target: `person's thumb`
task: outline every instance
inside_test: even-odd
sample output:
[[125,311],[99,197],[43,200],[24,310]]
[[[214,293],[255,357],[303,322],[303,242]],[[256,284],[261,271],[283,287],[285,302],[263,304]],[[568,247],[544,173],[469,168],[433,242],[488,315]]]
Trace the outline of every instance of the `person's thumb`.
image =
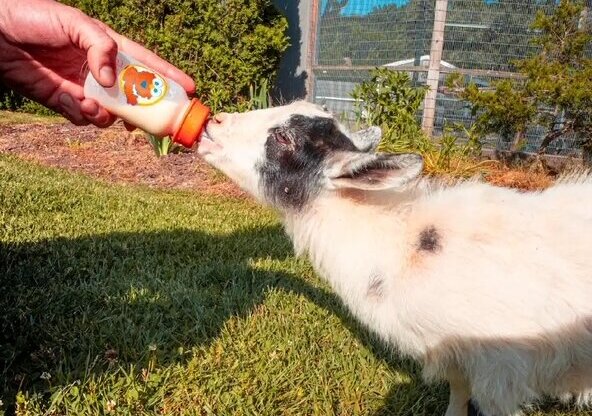
[[102,24],[81,13],[81,19],[74,26],[71,30],[77,31],[73,35],[73,39],[77,39],[80,47],[86,51],[89,69],[95,79],[104,87],[111,87],[115,82],[115,65],[117,52],[118,48],[116,43],[105,31]]

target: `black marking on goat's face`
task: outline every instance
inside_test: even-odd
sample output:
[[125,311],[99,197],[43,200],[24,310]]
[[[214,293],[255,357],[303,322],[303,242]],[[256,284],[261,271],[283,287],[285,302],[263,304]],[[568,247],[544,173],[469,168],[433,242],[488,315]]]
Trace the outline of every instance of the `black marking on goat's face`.
[[432,225],[422,230],[419,236],[418,250],[432,253],[436,253],[442,249],[441,242],[441,237],[437,229]]
[[382,298],[384,294],[384,280],[382,276],[378,274],[373,274],[370,278],[369,284],[366,293],[366,297],[371,299],[378,300]]
[[301,208],[320,192],[324,163],[328,155],[336,151],[359,151],[352,142],[339,128],[332,118],[319,116],[311,117],[297,114],[291,116],[289,120],[282,125],[271,128],[265,146],[265,161],[258,165],[261,175],[262,185],[266,196],[274,205],[284,208],[297,209]]

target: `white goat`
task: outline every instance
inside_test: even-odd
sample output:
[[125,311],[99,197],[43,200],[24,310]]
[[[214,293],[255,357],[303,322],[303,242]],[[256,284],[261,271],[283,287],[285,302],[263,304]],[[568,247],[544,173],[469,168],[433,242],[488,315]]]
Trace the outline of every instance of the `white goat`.
[[426,380],[447,379],[451,389],[447,416],[473,414],[473,403],[486,416],[515,415],[523,406],[546,394],[586,405],[592,394],[592,181],[584,177],[561,183],[542,193],[522,193],[472,181],[449,187],[436,187],[420,177],[423,165],[420,155],[374,153],[381,131],[375,128],[349,135],[330,115],[311,103],[297,102],[286,106],[240,114],[219,114],[208,126],[197,152],[254,196],[278,209],[298,253],[308,253],[317,271],[326,278],[354,315],[390,344],[422,363]]

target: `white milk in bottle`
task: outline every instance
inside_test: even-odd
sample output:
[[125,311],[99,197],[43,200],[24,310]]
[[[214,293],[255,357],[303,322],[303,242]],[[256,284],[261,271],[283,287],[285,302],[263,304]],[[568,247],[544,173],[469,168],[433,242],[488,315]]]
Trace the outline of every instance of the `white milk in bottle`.
[[96,81],[90,72],[85,80],[84,89],[85,97],[94,99],[103,106],[106,110],[127,122],[147,132],[159,137],[169,136],[176,142],[190,149],[199,139],[201,132],[209,117],[210,110],[196,99],[190,99],[183,88],[177,83],[163,76],[129,56],[119,52],[116,59],[116,81],[112,87],[104,88]]

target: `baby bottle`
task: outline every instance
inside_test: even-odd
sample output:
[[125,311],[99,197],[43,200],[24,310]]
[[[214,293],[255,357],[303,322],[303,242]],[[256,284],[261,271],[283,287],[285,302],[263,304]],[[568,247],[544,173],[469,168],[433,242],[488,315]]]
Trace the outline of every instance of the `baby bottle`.
[[189,99],[184,89],[178,84],[172,80],[168,79],[134,59],[125,54],[119,52],[116,61],[116,80],[114,86],[107,88],[102,87],[89,72],[85,81],[84,88],[85,97],[94,99],[107,110],[130,124],[159,137],[170,136],[174,142],[190,148],[198,141],[211,111],[197,99]]

